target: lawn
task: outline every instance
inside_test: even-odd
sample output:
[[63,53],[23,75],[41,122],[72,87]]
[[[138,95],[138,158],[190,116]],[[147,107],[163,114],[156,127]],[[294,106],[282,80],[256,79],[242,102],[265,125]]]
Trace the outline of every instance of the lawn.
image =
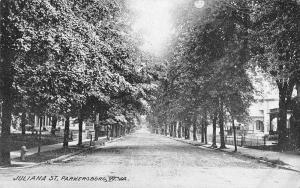
[[37,153],[26,157],[26,162],[33,162],[38,163],[47,161],[51,159],[54,159],[61,156],[77,152],[78,151],[82,150],[82,148],[74,147],[71,147],[67,148],[61,148],[56,150],[50,151],[42,152],[39,154]]
[[[26,148],[30,148],[37,147],[39,142],[39,135],[28,134],[22,135],[23,134],[12,133],[11,136],[12,144],[9,146],[11,147],[10,150],[12,151],[16,150],[20,150],[21,146],[26,146]],[[41,145],[49,145],[63,142],[63,137],[59,136],[51,135],[42,135],[41,138]]]

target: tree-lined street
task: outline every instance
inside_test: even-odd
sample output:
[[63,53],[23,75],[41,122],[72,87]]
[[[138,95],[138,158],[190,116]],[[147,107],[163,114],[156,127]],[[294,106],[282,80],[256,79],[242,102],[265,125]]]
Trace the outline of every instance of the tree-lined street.
[[[247,187],[300,187],[300,174],[296,172],[270,167],[262,163],[247,158],[235,156],[223,152],[204,149],[179,142],[163,136],[151,134],[145,129],[141,129],[134,133],[109,144],[102,148],[74,157],[70,161],[63,163],[43,165],[27,169],[20,170],[16,169],[10,171],[0,170],[0,187],[6,187],[9,185],[15,187],[21,187],[25,185],[32,187],[63,187],[67,186],[78,187],[148,187]],[[121,181],[105,182],[101,181],[93,182],[61,180],[62,176],[75,177],[91,177],[95,176],[104,177],[114,176],[121,177],[126,177],[127,181]],[[18,176],[59,176],[59,181],[12,181]]]
[[[26,187],[63,186],[159,187],[300,187],[298,169],[287,169],[284,160],[273,158],[271,162],[263,155],[251,156],[242,155],[243,151],[268,152],[277,156],[293,155],[290,159],[297,159],[300,149],[300,0],[77,0],[0,0],[0,183],[0,187]],[[14,167],[27,167],[31,164],[37,164],[32,168],[20,169]],[[267,166],[268,162],[275,166]]]

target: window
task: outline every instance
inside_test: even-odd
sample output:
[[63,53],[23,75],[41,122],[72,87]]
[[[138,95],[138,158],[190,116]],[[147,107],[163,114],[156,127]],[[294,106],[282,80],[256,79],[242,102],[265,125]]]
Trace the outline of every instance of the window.
[[264,129],[264,125],[262,121],[258,120],[256,122],[256,130],[262,131],[263,133]]

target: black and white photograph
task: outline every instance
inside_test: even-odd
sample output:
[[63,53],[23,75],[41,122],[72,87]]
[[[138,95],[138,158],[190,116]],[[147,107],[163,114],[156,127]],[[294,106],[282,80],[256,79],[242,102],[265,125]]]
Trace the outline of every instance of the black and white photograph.
[[300,188],[300,0],[0,0],[0,188],[198,188]]

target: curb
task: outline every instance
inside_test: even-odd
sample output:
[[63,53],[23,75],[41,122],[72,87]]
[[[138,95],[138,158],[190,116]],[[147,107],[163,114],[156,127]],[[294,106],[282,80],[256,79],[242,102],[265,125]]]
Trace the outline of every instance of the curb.
[[30,168],[44,164],[51,164],[57,161],[65,159],[73,156],[78,155],[88,150],[93,147],[94,147],[93,145],[92,147],[83,149],[79,151],[69,154],[60,156],[56,158],[48,160],[43,162],[37,163],[30,165],[19,167],[0,167],[0,170],[11,169],[23,169]]
[[[67,159],[85,152],[90,150],[94,150],[99,148],[104,146],[102,145],[92,145],[94,146],[90,146],[87,148],[82,148],[82,150],[69,154],[60,156],[56,158],[48,160],[43,162],[37,163],[31,165],[19,167],[0,167],[0,170],[13,169],[23,169],[30,168],[41,165],[46,164],[51,164],[58,161],[63,160],[67,160]],[[105,139],[104,144],[107,143],[111,143],[119,140],[124,138],[128,135],[130,135],[131,134],[127,134],[127,135],[120,137],[114,139],[108,140]],[[87,141],[88,144],[91,141]],[[60,149],[62,148],[57,148]]]
[[[83,148],[79,151],[65,155],[60,156],[56,158],[47,160],[47,161],[37,163],[25,166],[19,167],[0,167],[0,170],[13,169],[23,169],[30,168],[44,164],[51,164],[57,161],[66,159],[72,157],[76,155],[78,155],[86,151],[96,148],[95,146],[91,146],[87,148]],[[54,151],[62,148],[58,148],[53,150],[51,151]]]
[[234,152],[218,149],[216,147],[216,149],[209,147],[204,146],[199,144],[195,144],[188,142],[187,141],[175,138],[163,135],[164,136],[170,139],[187,144],[188,144],[207,150],[214,151],[218,151],[227,153],[233,156],[236,155],[242,156],[250,159],[254,159],[258,161],[259,163],[263,163],[269,166],[276,167],[280,169],[288,170],[300,173],[300,171],[296,169],[289,165],[289,167],[288,167],[284,165],[277,164],[273,162],[272,161],[265,158],[260,158],[252,156],[248,154],[236,153],[232,153]]

